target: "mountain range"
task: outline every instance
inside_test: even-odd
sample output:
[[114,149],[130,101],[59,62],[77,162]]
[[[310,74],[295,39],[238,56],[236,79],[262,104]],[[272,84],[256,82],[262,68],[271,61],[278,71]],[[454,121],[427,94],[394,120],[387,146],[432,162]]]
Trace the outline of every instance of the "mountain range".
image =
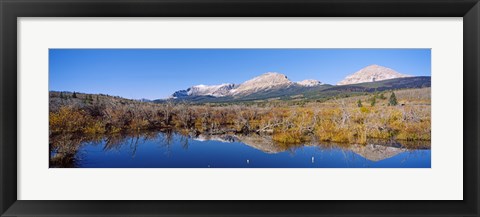
[[219,102],[242,101],[260,100],[274,98],[284,99],[297,98],[308,98],[306,99],[331,97],[343,93],[357,93],[388,90],[392,89],[430,87],[430,76],[414,76],[402,74],[390,68],[377,65],[370,65],[346,77],[335,85],[325,84],[320,81],[311,79],[295,82],[289,80],[287,76],[283,74],[275,72],[268,72],[239,84],[227,83],[216,85],[196,85],[186,89],[177,91],[172,94],[171,99],[196,102]]
[[236,84],[228,83],[217,85],[199,85],[193,86],[185,90],[176,91],[176,92],[172,94],[172,98],[183,98],[191,96],[210,96],[215,97],[238,96],[245,96],[253,94],[260,92],[267,92],[275,90],[285,89],[291,87],[297,86],[298,87],[312,87],[317,86],[323,84],[319,81],[310,79],[298,82],[293,82],[288,79],[285,75],[279,73],[273,72],[268,72],[247,81],[241,84]]

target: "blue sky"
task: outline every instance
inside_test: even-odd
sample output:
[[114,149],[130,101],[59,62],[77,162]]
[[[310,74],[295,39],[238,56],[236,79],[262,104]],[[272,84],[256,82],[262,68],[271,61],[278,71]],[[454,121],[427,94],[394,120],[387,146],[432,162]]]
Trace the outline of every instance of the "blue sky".
[[62,91],[74,91],[88,93],[101,93],[135,99],[145,98],[150,99],[166,98],[175,91],[199,84],[241,83],[249,79],[267,72],[278,72],[284,74],[292,81],[298,81],[306,79],[315,79],[324,83],[335,84],[346,76],[355,72],[368,65],[375,64],[391,68],[401,73],[418,76],[431,76],[431,54],[430,49],[49,49],[49,90]]

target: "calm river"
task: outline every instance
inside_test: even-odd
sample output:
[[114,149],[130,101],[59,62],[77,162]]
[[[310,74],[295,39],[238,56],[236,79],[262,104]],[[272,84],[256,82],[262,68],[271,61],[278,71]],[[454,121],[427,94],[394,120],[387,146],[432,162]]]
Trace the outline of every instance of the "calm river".
[[105,137],[89,138],[77,137],[73,135],[64,135],[51,138],[50,149],[50,167],[109,168],[431,168],[431,157],[430,142],[403,143],[393,142],[371,142],[367,145],[345,144],[330,144],[319,142],[312,142],[305,144],[289,145],[274,143],[269,136],[254,135],[190,136],[185,136],[175,133],[151,132],[146,134],[134,135],[120,135]]

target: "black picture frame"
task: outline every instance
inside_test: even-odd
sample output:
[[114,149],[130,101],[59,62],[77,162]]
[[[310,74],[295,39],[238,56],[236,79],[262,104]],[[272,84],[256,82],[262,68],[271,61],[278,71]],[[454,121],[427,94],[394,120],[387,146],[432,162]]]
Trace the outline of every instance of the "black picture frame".
[[[348,216],[478,216],[479,177],[479,150],[478,146],[479,122],[479,63],[480,5],[477,0],[256,0],[141,0],[95,1],[89,0],[0,0],[1,37],[0,80],[0,151],[1,157],[0,184],[0,213],[5,216],[167,216]],[[171,17],[463,17],[463,35],[464,133],[463,192],[464,200],[458,201],[31,201],[17,200],[17,17],[163,17]]]

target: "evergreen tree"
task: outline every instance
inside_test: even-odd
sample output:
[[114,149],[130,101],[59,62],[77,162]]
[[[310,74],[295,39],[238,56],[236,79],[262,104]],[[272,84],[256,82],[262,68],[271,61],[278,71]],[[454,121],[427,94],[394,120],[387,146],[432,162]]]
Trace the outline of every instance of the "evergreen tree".
[[93,99],[92,95],[88,94],[90,95],[86,95],[85,100],[86,103],[88,104],[92,104],[93,103]]
[[392,106],[396,106],[398,103],[397,99],[394,92],[392,92],[392,93],[389,100],[389,105]]
[[75,98],[77,98],[77,96],[76,92],[73,92],[73,93],[72,97]]
[[361,100],[359,99],[357,102],[357,106],[359,107],[363,107]]
[[372,100],[371,98],[371,106],[375,106],[376,102],[376,96],[373,96]]
[[385,100],[386,98],[384,95],[384,93],[381,93],[379,97],[380,99]]

